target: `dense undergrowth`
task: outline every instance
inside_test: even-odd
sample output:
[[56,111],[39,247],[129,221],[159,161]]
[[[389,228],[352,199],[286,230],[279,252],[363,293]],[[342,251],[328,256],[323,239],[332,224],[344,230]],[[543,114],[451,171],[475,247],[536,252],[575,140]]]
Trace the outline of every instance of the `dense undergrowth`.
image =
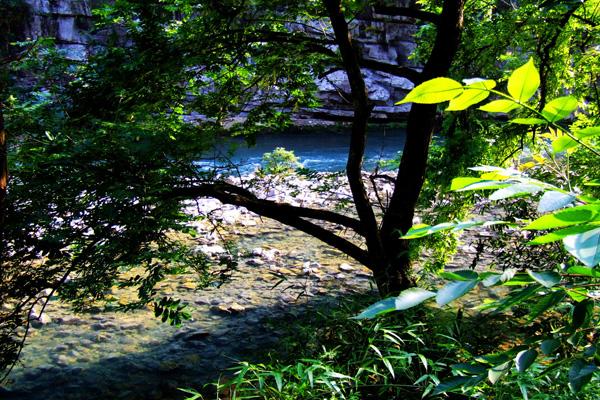
[[[600,388],[600,382],[595,378],[580,393],[572,394],[568,387],[568,367],[558,368],[542,377],[538,376],[544,366],[544,362],[536,363],[525,373],[511,372],[494,385],[486,382],[464,392],[437,394],[434,388],[441,382],[453,377],[461,363],[464,369],[475,368],[466,362],[474,357],[493,354],[496,349],[526,341],[528,337],[548,328],[538,323],[527,326],[516,315],[523,314],[517,309],[510,315],[494,315],[454,308],[424,308],[386,315],[376,320],[355,320],[351,318],[373,301],[374,297],[363,295],[341,300],[338,305],[314,309],[297,318],[271,321],[274,327],[287,327],[287,333],[276,348],[251,358],[257,362],[242,361],[214,384],[209,385],[198,392],[186,389],[192,399],[366,399],[475,398],[506,399],[523,398],[525,391],[529,399],[595,399]],[[543,321],[543,325],[552,325],[552,319]]]

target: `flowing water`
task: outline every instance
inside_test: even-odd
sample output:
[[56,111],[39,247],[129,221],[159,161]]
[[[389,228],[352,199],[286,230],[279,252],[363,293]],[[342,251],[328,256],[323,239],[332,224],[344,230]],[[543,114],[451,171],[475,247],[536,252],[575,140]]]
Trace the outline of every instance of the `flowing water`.
[[[241,172],[250,172],[260,166],[263,153],[272,152],[275,148],[280,147],[293,151],[304,168],[320,171],[336,172],[344,170],[347,158],[350,138],[349,132],[329,130],[321,132],[312,131],[303,133],[290,132],[266,134],[260,135],[256,138],[256,144],[249,147],[243,139],[237,138],[227,143],[235,145],[236,150],[231,159],[234,164],[241,165]],[[368,170],[373,169],[379,162],[397,158],[404,145],[406,132],[402,129],[394,129],[374,128],[369,131],[365,152],[364,168]],[[230,146],[224,145],[217,149],[217,155],[224,155]],[[202,161],[201,165],[211,165],[213,161]]]
[[[75,314],[64,304],[54,300],[48,306],[44,323],[36,323],[30,334],[19,365],[13,371],[5,388],[0,388],[0,398],[19,400],[88,400],[97,399],[160,400],[181,399],[186,396],[176,388],[185,387],[200,388],[245,356],[273,346],[286,329],[272,322],[290,319],[318,304],[335,304],[339,295],[357,291],[364,292],[372,289],[368,271],[310,236],[249,214],[243,214],[244,226],[230,226],[244,257],[231,281],[220,287],[198,290],[195,275],[183,275],[167,280],[160,288],[163,293],[180,299],[191,306],[193,319],[177,329],[154,318],[151,310],[141,310],[124,314],[100,311]],[[263,135],[259,137],[255,148],[241,148],[234,157],[235,161],[244,161],[252,171],[259,163],[263,153],[280,146],[293,150],[305,167],[323,171],[340,170],[344,168],[349,139],[347,134],[324,133]],[[381,159],[393,158],[403,146],[404,134],[398,131],[380,131],[371,133],[366,153],[367,166],[372,166]],[[206,240],[210,233],[206,227],[197,244],[213,248],[221,246],[215,239]]]

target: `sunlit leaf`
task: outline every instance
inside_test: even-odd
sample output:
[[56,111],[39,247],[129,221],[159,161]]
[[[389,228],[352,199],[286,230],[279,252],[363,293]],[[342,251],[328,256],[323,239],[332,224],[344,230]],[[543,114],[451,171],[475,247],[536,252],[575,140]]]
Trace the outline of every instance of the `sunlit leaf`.
[[500,99],[502,100],[495,100],[488,103],[480,107],[479,106],[479,110],[492,113],[507,113],[517,108],[521,107],[519,104],[511,100]]
[[577,138],[583,139],[586,138],[600,135],[600,126],[595,126],[593,127],[589,127],[575,131],[574,134]]
[[472,183],[455,191],[459,191],[480,190],[493,189],[497,189],[506,187],[512,184],[505,181],[491,180],[480,180],[482,181]]
[[445,271],[439,274],[442,277],[448,280],[467,281],[474,280],[478,279],[478,275],[475,271],[471,270],[459,270],[457,271]]
[[509,123],[525,125],[537,125],[546,124],[549,122],[545,120],[537,118],[516,118],[508,121]]
[[540,199],[537,210],[540,213],[544,213],[556,210],[564,207],[572,203],[577,198],[571,194],[554,191],[546,191]]
[[519,352],[516,357],[515,362],[518,372],[522,373],[533,364],[538,355],[537,351],[533,349],[524,350]]
[[397,297],[390,297],[375,303],[353,318],[356,319],[370,319],[380,315],[394,311],[403,310],[413,307],[422,303],[428,299],[434,297],[437,293],[420,288],[409,288],[400,293]]
[[527,243],[529,244],[536,245],[545,244],[560,240],[565,238],[565,237],[585,232],[593,229],[599,226],[600,223],[596,222],[596,223],[577,225],[557,230],[549,233],[545,235],[539,236],[532,240]]
[[412,90],[407,95],[404,99],[395,104],[398,105],[410,102],[424,104],[434,104],[450,100],[458,96],[463,92],[463,88],[462,84],[454,80],[447,78],[441,77],[429,80],[417,86]]
[[517,183],[498,190],[492,193],[489,197],[490,200],[499,200],[518,196],[528,194],[534,194],[544,189],[537,185],[521,183]]
[[579,288],[570,289],[566,289],[566,291],[569,297],[576,302],[580,302],[588,298],[588,294],[589,292],[588,290],[584,288],[578,287]]
[[476,104],[486,99],[490,94],[489,90],[493,89],[496,85],[496,82],[492,80],[485,80],[471,83],[465,87],[463,93],[450,101],[449,105],[446,109],[446,111],[457,111],[464,110],[475,104]]
[[511,361],[508,361],[504,363],[493,367],[488,370],[488,378],[492,385],[493,384],[494,384],[503,376],[510,370],[511,365]]
[[572,112],[576,110],[578,105],[578,102],[576,98],[572,96],[563,96],[555,99],[551,101],[546,105],[542,111],[542,115],[550,122],[555,122],[563,119],[569,116]]
[[599,204],[588,205],[578,206],[559,211],[552,214],[545,215],[535,220],[523,228],[527,230],[541,230],[565,227],[592,221],[598,217],[598,212],[600,208]]
[[568,236],[563,239],[563,243],[567,251],[585,265],[589,267],[594,267],[600,263],[600,228],[596,228],[579,234]]
[[560,282],[561,278],[560,274],[554,271],[547,271],[535,272],[531,270],[527,270],[527,272],[534,280],[540,284],[545,287],[550,288]]
[[554,153],[560,153],[569,149],[570,149],[580,145],[577,141],[566,135],[557,138],[552,141],[552,148]]
[[439,232],[451,229],[455,227],[455,223],[446,222],[448,223],[442,223],[434,226],[424,225],[419,225],[412,227],[405,235],[401,235],[403,239],[413,239],[422,237],[427,236]]
[[453,281],[448,283],[443,287],[439,290],[436,296],[436,301],[439,306],[443,306],[447,304],[456,299],[461,297],[476,286],[478,282],[476,279],[471,281]]
[[598,270],[583,266],[572,266],[567,269],[567,274],[581,275],[596,278],[600,278],[600,271]]
[[540,83],[540,76],[534,64],[533,58],[530,58],[527,63],[513,71],[509,78],[507,88],[510,95],[517,100],[523,103],[528,101],[535,93],[539,87]]
[[516,273],[516,269],[510,268],[505,270],[500,274],[493,274],[485,278],[482,282],[484,286],[488,287],[503,283],[509,281],[514,277]]
[[484,172],[497,172],[503,174],[501,175],[510,176],[521,176],[521,173],[517,170],[510,168],[505,168],[494,166],[485,165],[481,165],[479,166],[473,167],[469,167],[468,169],[473,171]]

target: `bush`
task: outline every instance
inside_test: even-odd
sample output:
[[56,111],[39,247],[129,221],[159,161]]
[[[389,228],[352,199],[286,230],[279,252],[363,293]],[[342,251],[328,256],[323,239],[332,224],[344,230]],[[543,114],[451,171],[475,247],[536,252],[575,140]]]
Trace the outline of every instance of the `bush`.
[[277,147],[272,152],[268,152],[263,155],[261,165],[259,172],[265,175],[288,175],[301,166],[300,162],[293,152],[282,147]]

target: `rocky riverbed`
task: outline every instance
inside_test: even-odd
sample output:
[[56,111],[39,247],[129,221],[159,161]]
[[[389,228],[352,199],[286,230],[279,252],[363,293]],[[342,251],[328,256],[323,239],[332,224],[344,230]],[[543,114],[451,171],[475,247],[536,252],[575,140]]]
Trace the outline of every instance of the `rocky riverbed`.
[[[13,371],[1,397],[5,399],[131,399],[181,399],[185,395],[176,389],[183,387],[202,387],[246,355],[273,346],[286,329],[279,323],[304,312],[310,307],[325,304],[335,305],[340,294],[371,291],[370,273],[343,255],[309,236],[241,209],[223,205],[214,200],[207,199],[188,204],[188,212],[212,217],[193,224],[198,232],[195,242],[196,248],[216,260],[226,252],[224,240],[235,238],[240,255],[239,265],[229,281],[220,287],[197,289],[197,276],[190,274],[177,276],[162,283],[160,290],[190,305],[193,317],[179,328],[161,323],[149,309],[126,313],[103,312],[75,314],[66,305],[52,300],[43,316],[34,323],[19,366]],[[290,189],[275,185],[262,185],[265,197],[305,204],[330,205],[331,197],[309,194],[306,180],[293,180],[293,185],[302,192],[292,199]],[[342,197],[348,194],[339,188],[334,197]]]
[[[12,373],[8,384],[0,394],[2,399],[37,400],[122,399],[167,400],[185,398],[178,388],[187,387],[201,388],[205,384],[214,380],[229,367],[250,354],[269,351],[286,331],[286,321],[291,321],[314,306],[336,306],[342,295],[373,290],[369,271],[337,251],[309,236],[239,208],[224,206],[216,200],[206,199],[188,203],[186,208],[189,213],[211,217],[192,223],[198,233],[194,243],[196,249],[217,260],[227,251],[224,240],[235,238],[240,257],[238,266],[228,282],[221,286],[198,289],[197,275],[179,275],[162,283],[161,292],[180,299],[191,306],[192,319],[178,328],[160,322],[149,309],[126,313],[102,312],[75,314],[64,304],[53,300],[43,316],[35,322],[19,365]],[[263,181],[258,185],[261,197],[303,205],[331,207],[350,194],[340,178],[333,177],[328,191],[319,191],[317,182],[289,176],[283,180]],[[380,194],[390,189],[384,184],[379,188]],[[115,287],[115,294],[122,295]]]

